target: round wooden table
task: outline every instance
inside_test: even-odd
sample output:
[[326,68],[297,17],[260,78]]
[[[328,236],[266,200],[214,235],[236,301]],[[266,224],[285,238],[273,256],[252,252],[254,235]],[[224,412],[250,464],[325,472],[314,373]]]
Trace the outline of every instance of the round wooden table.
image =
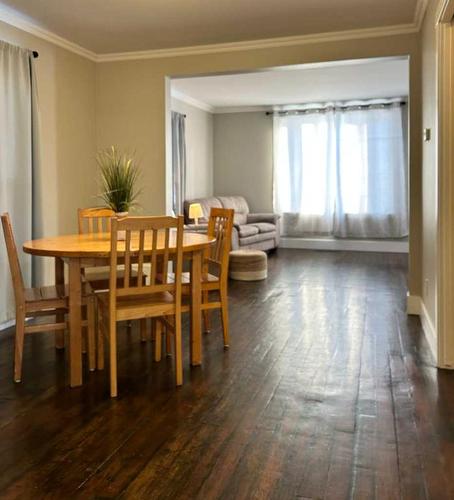
[[[24,252],[37,256],[55,257],[56,284],[64,284],[64,278],[63,268],[65,260],[69,266],[69,314],[70,346],[70,383],[71,387],[81,386],[82,380],[81,303],[81,270],[82,266],[99,265],[108,264],[110,253],[110,233],[94,233],[92,234],[78,234],[39,239],[26,242],[23,246]],[[183,242],[184,259],[191,259],[191,365],[200,365],[202,360],[201,337],[201,297],[202,257],[203,251],[215,242],[215,238],[199,233],[185,232]],[[176,249],[175,232],[170,232],[170,253]],[[118,242],[118,248],[119,256],[124,248],[124,242]],[[158,248],[164,244],[163,239],[158,238]],[[145,250],[152,248],[147,248],[147,241],[145,241]],[[132,238],[132,248],[134,248],[134,238]]]

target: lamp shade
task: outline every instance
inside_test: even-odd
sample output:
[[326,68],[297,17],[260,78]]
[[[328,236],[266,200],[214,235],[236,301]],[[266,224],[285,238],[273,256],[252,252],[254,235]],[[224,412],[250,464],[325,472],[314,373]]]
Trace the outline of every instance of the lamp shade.
[[203,217],[203,211],[200,203],[194,203],[194,204],[190,204],[189,209],[189,218],[195,220],[200,218]]

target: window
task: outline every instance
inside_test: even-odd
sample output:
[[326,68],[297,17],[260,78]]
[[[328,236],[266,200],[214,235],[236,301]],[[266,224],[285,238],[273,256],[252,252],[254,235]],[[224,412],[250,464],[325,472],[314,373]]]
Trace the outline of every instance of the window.
[[283,232],[290,236],[302,236],[311,234],[332,235],[337,237],[392,238],[405,237],[408,233],[406,142],[403,118],[407,108],[399,101],[386,101],[337,106],[332,105],[319,109],[307,109],[302,112],[276,115],[274,119],[274,177],[275,209],[283,215]]

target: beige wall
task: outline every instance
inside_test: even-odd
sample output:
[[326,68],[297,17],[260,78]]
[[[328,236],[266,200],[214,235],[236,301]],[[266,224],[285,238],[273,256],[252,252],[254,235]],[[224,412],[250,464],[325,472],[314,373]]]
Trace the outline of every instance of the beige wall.
[[100,63],[97,68],[97,143],[99,147],[111,144],[135,147],[143,159],[145,189],[141,200],[145,210],[150,213],[163,213],[166,207],[165,192],[166,179],[165,170],[166,159],[165,154],[166,76],[182,76],[250,70],[313,62],[399,55],[410,55],[410,124],[411,142],[410,159],[411,177],[410,186],[411,208],[410,261],[409,290],[414,295],[421,295],[421,276],[420,272],[421,252],[421,168],[420,71],[419,34],[410,34],[367,39],[305,44],[294,46],[227,52],[180,57],[148,59]]
[[114,144],[137,151],[143,170],[143,193],[140,202],[147,213],[163,213],[166,206],[166,167],[165,118],[167,110],[166,97],[166,77],[241,71],[313,62],[398,55],[410,55],[411,119],[411,234],[410,239],[411,253],[410,292],[415,295],[421,295],[421,170],[420,59],[418,34],[381,37],[367,39],[305,44],[294,46],[227,52],[180,57],[148,59],[95,64],[85,59],[0,22],[0,39],[39,51],[40,57],[36,64],[42,123],[42,165],[38,183],[37,207],[41,220],[37,231],[46,235],[73,231],[75,227],[75,211],[78,206],[96,203],[96,186],[93,159],[96,149]]
[[[94,176],[94,157],[96,145],[95,124],[95,63],[65,50],[4,23],[0,22],[0,39],[16,45],[38,51],[40,56],[35,62],[38,90],[41,130],[41,157],[40,168],[36,175],[36,194],[37,236],[75,232],[76,228],[76,208],[94,203],[93,195],[97,192]],[[46,267],[45,275],[42,267],[39,274],[46,282],[51,283],[53,278],[53,263],[48,259],[44,259],[39,262]]]
[[422,298],[433,325],[436,325],[436,288],[437,262],[436,257],[437,235],[437,100],[437,84],[435,15],[438,1],[432,0],[429,4],[424,22],[422,34],[422,96],[423,100],[422,117],[422,128],[430,128],[432,132],[431,142],[423,142],[422,157],[422,183],[423,187],[422,196],[422,277],[423,283]]
[[171,103],[171,109],[186,115],[185,125],[187,166],[186,173],[186,199],[210,196],[213,194],[213,114],[176,99],[172,98]]
[[272,182],[273,160],[273,136],[272,117],[262,112],[227,113],[214,115],[214,194],[219,195],[241,195],[246,198],[252,212],[273,212],[273,187]]

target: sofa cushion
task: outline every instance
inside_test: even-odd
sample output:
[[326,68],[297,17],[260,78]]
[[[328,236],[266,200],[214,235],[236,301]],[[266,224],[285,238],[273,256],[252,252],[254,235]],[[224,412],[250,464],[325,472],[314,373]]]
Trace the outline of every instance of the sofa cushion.
[[243,246],[261,242],[266,240],[273,239],[276,237],[276,232],[270,232],[266,233],[260,233],[249,237],[243,238],[241,238],[239,242],[241,248]]
[[259,232],[261,233],[265,233],[272,232],[276,231],[276,227],[275,224],[273,224],[265,222],[260,222],[258,223],[254,223],[253,225],[258,228]]
[[259,228],[255,225],[239,225],[238,228],[240,238],[243,238],[255,235],[259,233]]
[[247,223],[247,217],[249,212],[249,208],[247,202],[244,197],[240,196],[219,196],[218,198],[221,203],[223,208],[232,209],[234,210],[234,223],[238,225],[243,225]]
[[207,197],[205,198],[200,198],[188,200],[184,201],[184,212],[185,224],[190,224],[194,223],[193,219],[189,219],[189,206],[194,203],[198,203],[201,205],[203,213],[203,217],[199,218],[198,223],[208,223],[211,208],[223,208],[221,202],[218,198],[214,197]]
[[247,223],[249,224],[253,224],[263,222],[269,222],[267,223],[277,224],[278,220],[280,219],[280,215],[279,214],[269,213],[255,213],[253,214],[249,213]]

